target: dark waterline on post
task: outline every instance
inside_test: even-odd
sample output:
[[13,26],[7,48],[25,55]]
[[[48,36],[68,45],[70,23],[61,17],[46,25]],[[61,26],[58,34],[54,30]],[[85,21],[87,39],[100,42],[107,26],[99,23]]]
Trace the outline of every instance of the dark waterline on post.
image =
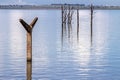
[[28,61],[30,62],[27,62],[27,67],[26,71],[27,73],[26,72],[27,78],[26,80],[32,80],[32,62]]

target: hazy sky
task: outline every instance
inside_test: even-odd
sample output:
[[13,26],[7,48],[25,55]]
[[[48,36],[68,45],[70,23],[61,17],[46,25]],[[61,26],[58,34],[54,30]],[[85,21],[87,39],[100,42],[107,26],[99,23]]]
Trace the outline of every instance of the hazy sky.
[[79,4],[77,3],[82,4],[88,4],[92,3],[102,5],[100,4],[109,5],[120,5],[120,0],[0,0],[0,4],[46,4],[59,3],[75,3]]

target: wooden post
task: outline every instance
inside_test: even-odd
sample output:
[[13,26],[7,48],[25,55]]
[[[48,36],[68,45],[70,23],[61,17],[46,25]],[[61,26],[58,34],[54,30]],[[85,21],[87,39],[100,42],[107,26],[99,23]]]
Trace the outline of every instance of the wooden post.
[[64,26],[64,32],[66,36],[66,26],[67,14],[67,10],[65,5],[64,10],[63,20]]
[[91,3],[91,24],[90,22],[91,29],[91,33],[90,31],[91,37],[91,45],[92,47],[93,37],[93,5]]
[[64,18],[63,20],[64,15],[63,17],[64,11],[64,6],[62,4],[61,8],[61,12],[62,16],[61,14],[62,18],[61,21],[62,19],[62,27],[61,32],[61,36],[62,46],[63,44],[63,31],[64,27],[63,29],[64,25],[64,20],[63,22]]
[[71,11],[70,6],[69,4],[68,11],[68,22],[67,20],[68,28],[68,38],[70,38],[70,13]]
[[74,11],[72,7],[71,6],[70,17],[70,34],[72,34],[72,18]]
[[77,9],[77,41],[79,41],[79,9]]
[[32,31],[34,26],[38,19],[37,16],[31,23],[29,26],[23,19],[18,20],[20,21],[20,22],[23,26],[27,32],[27,61],[31,62],[32,60]]

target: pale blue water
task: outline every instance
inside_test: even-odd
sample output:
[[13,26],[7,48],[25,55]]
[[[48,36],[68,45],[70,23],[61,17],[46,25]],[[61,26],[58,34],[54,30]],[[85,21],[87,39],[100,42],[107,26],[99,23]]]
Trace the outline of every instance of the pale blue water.
[[71,38],[69,38],[65,37],[63,41],[63,47],[61,44],[61,11],[51,10],[0,10],[0,80],[26,80],[26,46],[26,32],[22,26],[19,22],[20,17],[21,18],[25,20],[25,21],[29,23],[31,22],[33,18],[37,16],[39,19],[34,28],[33,33],[33,52],[32,73],[32,80],[120,80],[120,53],[119,55],[120,49],[120,26],[119,28],[120,22],[120,11],[101,11],[103,10],[94,11],[94,24],[93,29],[94,27],[93,34],[93,45],[91,48],[90,43],[90,22],[89,24],[90,18],[90,11],[85,10],[81,11],[80,12],[80,28],[79,43],[77,42],[76,35],[76,12],[74,13],[73,18],[74,21],[72,22],[73,32]]

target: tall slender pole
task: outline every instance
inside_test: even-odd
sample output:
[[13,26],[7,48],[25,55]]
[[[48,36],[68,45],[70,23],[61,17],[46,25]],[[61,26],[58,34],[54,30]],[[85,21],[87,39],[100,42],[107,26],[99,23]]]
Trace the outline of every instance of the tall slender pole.
[[73,17],[74,9],[73,11],[71,6],[70,11],[71,9],[70,14],[70,34],[72,34],[72,15]]
[[77,41],[79,41],[79,9],[77,9]]
[[91,33],[90,31],[91,35],[91,45],[92,47],[93,39],[93,5],[91,3],[91,24],[90,22],[91,26]]
[[38,18],[36,17],[31,23],[29,26],[23,19],[20,19],[20,22],[23,26],[27,32],[27,62],[31,62],[32,60],[32,31],[35,24],[37,22]]
[[70,38],[70,14],[71,10],[69,5],[68,9],[69,7],[68,12],[68,38]]
[[61,10],[62,22],[62,27],[61,32],[61,36],[62,46],[63,44],[63,32],[64,22],[63,24],[64,20],[63,22],[64,18],[63,20],[64,15],[63,17],[64,13],[64,8],[65,7],[61,6]]

